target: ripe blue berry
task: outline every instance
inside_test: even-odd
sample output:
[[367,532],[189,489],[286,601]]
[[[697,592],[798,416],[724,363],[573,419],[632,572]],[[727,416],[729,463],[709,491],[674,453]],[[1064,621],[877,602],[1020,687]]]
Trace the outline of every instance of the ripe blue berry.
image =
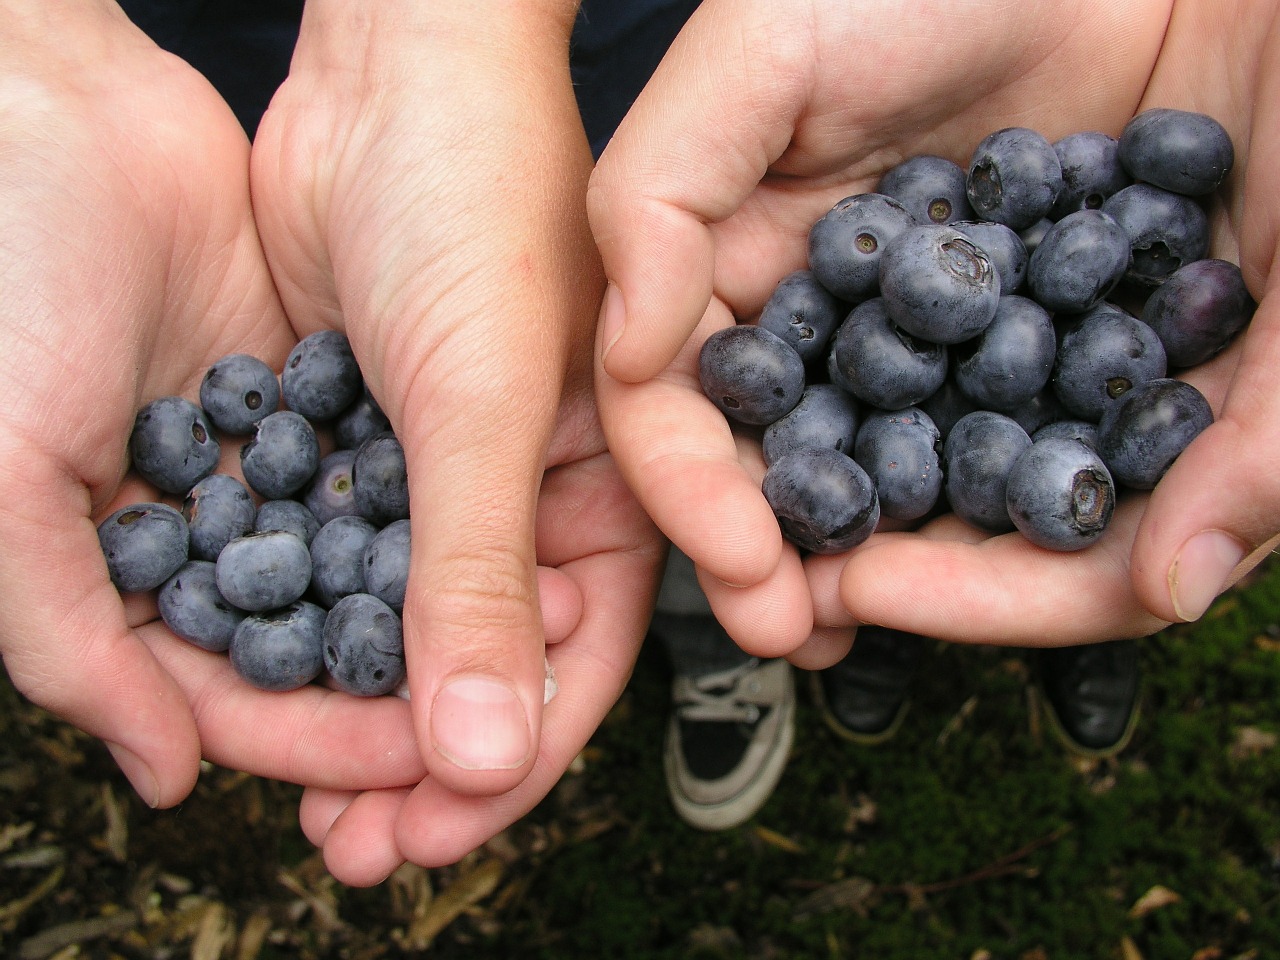
[[199,394],[201,406],[214,426],[225,433],[233,435],[250,435],[261,419],[277,410],[280,402],[280,389],[278,377],[267,364],[258,358],[247,354],[230,354],[208,368],[201,383]]
[[323,634],[325,667],[337,688],[357,696],[377,696],[394,691],[406,676],[401,618],[387,604],[370,594],[356,593],[342,598],[330,610],[324,624]]
[[1202,113],[1169,108],[1151,108],[1140,113],[1127,123],[1119,139],[1119,160],[1133,177],[1164,189],[1192,196],[1206,195],[1218,188],[1234,166],[1234,148],[1229,134],[1218,121]]
[[1147,490],[1154,488],[1174,461],[1201,432],[1211,425],[1214,419],[1210,405],[1196,387],[1181,380],[1161,378],[1137,386],[1107,410],[1098,426],[1098,450],[1117,482],[1129,488]]
[[810,230],[808,241],[808,265],[822,285],[838,297],[850,302],[856,302],[875,295],[879,281],[879,264],[883,251],[903,231],[916,223],[914,216],[897,200],[879,193],[862,193],[845,198],[832,207]]
[[869,414],[859,428],[853,454],[855,460],[867,473],[875,487],[882,516],[900,520],[916,520],[930,512],[938,500],[943,480],[937,449],[941,434],[926,413],[915,407],[894,411],[876,411]]
[[1006,493],[1007,479],[1014,463],[1031,444],[1028,434],[1018,423],[1008,416],[992,411],[979,410],[962,417],[952,428],[943,444],[944,487],[948,503],[954,513],[969,524],[991,532],[1005,532],[1015,528],[1008,512]]
[[217,586],[215,562],[203,560],[191,560],[186,563],[161,586],[157,598],[158,612],[165,623],[174,634],[201,648],[211,652],[226,652],[236,629],[247,614],[233,605],[223,597]]
[[247,483],[256,493],[267,499],[281,499],[291,497],[302,489],[318,469],[320,458],[319,442],[313,427],[304,416],[285,409],[269,415],[258,424],[255,436],[240,449],[241,469]]
[[256,506],[249,491],[243,483],[229,474],[214,473],[200,481],[191,490],[183,502],[182,512],[190,528],[190,555],[193,559],[214,561],[229,541],[253,531],[256,517]]
[[233,540],[225,546],[216,560],[216,578],[218,589],[229,602],[243,610],[256,612],[284,607],[302,597],[311,581],[312,563],[306,544],[294,534],[282,531],[251,533]]
[[121,592],[147,591],[158,587],[187,561],[189,546],[189,528],[181,513],[166,504],[143,502],[124,507],[114,512],[99,524],[97,531],[111,580]]
[[1009,474],[1006,488],[1008,512],[1019,531],[1031,542],[1051,550],[1074,551],[1089,546],[1104,533],[1113,515],[1116,493],[1112,478],[1098,453],[1085,443],[1069,438],[1049,437],[1031,444],[1014,464]]
[[783,457],[767,469],[762,486],[763,493],[778,519],[783,535],[799,548],[818,554],[830,554],[846,551],[863,542],[874,532],[880,513],[874,485],[864,470],[846,454],[824,447],[802,449]]
[[363,378],[347,337],[339,331],[326,330],[307,335],[293,349],[287,359],[281,375],[281,391],[286,406],[293,411],[313,420],[331,420],[346,410],[361,396]]
[[367,440],[357,452],[351,466],[352,497],[357,513],[379,527],[409,517],[410,507],[406,460],[402,444],[393,433],[384,433]]
[[704,342],[699,355],[699,375],[702,388],[707,397],[730,419],[744,424],[763,426],[773,422],[791,410],[799,400],[805,384],[804,363],[794,349],[776,335],[758,326],[737,325],[716,331]]
[[953,226],[928,224],[907,228],[890,243],[880,261],[880,289],[889,317],[907,333],[933,343],[950,344],[961,342],[979,334],[994,317],[1001,291],[1000,278],[989,256],[966,235]]
[[232,666],[241,677],[257,688],[269,691],[282,692],[298,689],[314,680],[324,671],[323,636],[326,611],[312,603],[298,601],[283,608],[246,616],[236,628],[228,650]]
[[147,403],[136,415],[129,441],[128,449],[134,469],[146,480],[165,492],[184,495],[200,480],[212,473],[217,466],[220,455],[220,445],[205,414],[197,405],[182,397],[166,396]]
[[948,355],[945,346],[910,335],[890,319],[884,298],[875,297],[856,306],[838,329],[831,348],[831,357],[839,375],[839,383],[856,398],[871,406],[883,409],[898,409],[916,404],[933,394],[945,380],[948,367]]
[[757,322],[758,326],[775,334],[794,349],[806,364],[819,359],[824,355],[831,337],[847,311],[843,304],[820,284],[811,271],[798,270],[784,277],[774,289]]
[[1005,224],[1020,232],[1048,215],[1063,185],[1060,161],[1052,144],[1037,131],[1020,127],[1010,127],[991,133],[980,142],[972,154],[967,173],[967,193],[973,209],[981,218]]

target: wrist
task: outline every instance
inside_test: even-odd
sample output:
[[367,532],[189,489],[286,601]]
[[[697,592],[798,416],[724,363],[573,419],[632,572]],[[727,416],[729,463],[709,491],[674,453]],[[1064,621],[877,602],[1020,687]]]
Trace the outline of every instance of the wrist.
[[517,4],[487,0],[454,0],[448,4],[423,3],[418,0],[307,0],[292,70],[324,73],[341,72],[384,78],[403,71],[411,73],[429,57],[436,70],[453,58],[467,62],[479,56],[503,61],[517,54],[532,64],[567,61],[568,43],[580,0],[523,0]]

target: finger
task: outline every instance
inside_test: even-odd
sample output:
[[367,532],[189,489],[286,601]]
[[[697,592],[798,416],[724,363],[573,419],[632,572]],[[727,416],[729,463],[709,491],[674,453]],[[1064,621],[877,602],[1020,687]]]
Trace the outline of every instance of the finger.
[[329,815],[333,815],[323,833],[322,847],[326,868],[341,883],[354,887],[370,887],[380,883],[406,861],[396,845],[392,826],[409,794],[408,788],[367,791],[350,798],[344,794],[318,797],[314,802],[319,808],[310,814],[316,821],[313,825],[317,832]]
[[414,784],[427,773],[417,745],[410,704],[395,696],[359,698],[315,684],[286,692],[258,690],[236,674],[227,656],[207,652],[175,637],[159,623],[139,631],[162,666],[177,681],[194,714],[206,758],[220,765],[277,780],[332,789],[370,789]]
[[[200,745],[192,713],[180,689],[126,623],[119,593],[110,581],[93,524],[85,516],[88,504],[78,502],[63,479],[41,474],[31,461],[4,458],[4,470],[25,473],[16,487],[3,477],[4,488],[45,491],[39,500],[24,496],[2,498],[0,521],[5,530],[4,550],[0,553],[0,635],[5,636],[4,664],[17,689],[36,703],[104,741],[140,797],[151,807],[170,807],[184,798],[194,786],[199,771]],[[39,582],[33,582],[35,558],[39,558]]]
[[319,787],[308,787],[303,792],[299,805],[299,826],[306,838],[317,848],[322,848],[329,831],[342,812],[359,796],[359,791],[336,790]]
[[580,623],[583,609],[583,596],[573,580],[554,567],[540,565],[537,570],[537,586],[546,642],[550,644],[557,643],[570,635]]
[[[602,306],[600,355],[609,376],[631,383],[648,380],[669,364],[696,326],[712,295],[715,255],[711,224],[725,219],[737,209],[789,143],[801,97],[796,92],[807,78],[783,50],[800,44],[805,25],[779,18],[771,35],[767,56],[742,39],[731,4],[709,4],[696,11],[612,138],[592,176],[588,192],[588,214],[610,283]],[[728,30],[715,23],[726,19]]]
[[794,650],[787,658],[795,667],[806,670],[821,670],[840,662],[848,653],[855,641],[856,628],[816,628],[811,636],[799,647]]
[[655,552],[631,551],[610,555],[588,556],[561,567],[579,583],[586,601],[582,624],[573,636],[547,650],[558,682],[559,694],[545,707],[540,748],[532,772],[508,793],[487,797],[460,795],[435,778],[428,778],[409,795],[396,823],[397,845],[406,859],[426,867],[452,864],[532,809],[556,783],[587,742],[625,686],[643,638],[656,591],[657,557]]
[[738,444],[723,415],[702,393],[696,379],[696,354],[702,338],[733,322],[722,304],[713,303],[697,336],[688,344],[669,372],[636,385],[614,380],[597,367],[597,387],[602,425],[623,477],[654,521],[672,541],[710,575],[726,583],[745,586],[761,583],[775,571],[782,558],[782,539],[776,521],[761,492],[758,477],[743,467]]
[[[1273,550],[1280,525],[1274,506],[1280,499],[1280,468],[1276,426],[1280,405],[1274,397],[1274,371],[1280,359],[1280,304],[1274,296],[1262,302],[1244,340],[1206,366],[1189,373],[1186,378],[1201,388],[1219,414],[1216,420],[1183,451],[1154,489],[1147,514],[1137,532],[1133,557],[1134,587],[1149,611],[1171,621],[1191,621],[1200,618],[1216,598]],[[1227,392],[1223,370],[1238,363]]]
[[1017,533],[973,539],[973,533],[956,539],[961,522],[950,516],[927,525],[918,533],[877,534],[849,555],[840,580],[841,603],[861,623],[882,625],[946,641],[1023,646],[1048,646],[1095,642],[1100,639],[1144,636],[1168,624],[1140,605],[1131,587],[1129,560],[1134,534],[1148,498],[1134,495],[1123,498],[1105,535],[1087,549],[1064,554],[1039,548]]
[[757,657],[770,658],[789,656],[808,640],[813,630],[814,620],[808,585],[798,553],[794,548],[786,547],[776,570],[766,581],[747,587],[733,587],[699,570],[698,580],[718,622],[743,650]]

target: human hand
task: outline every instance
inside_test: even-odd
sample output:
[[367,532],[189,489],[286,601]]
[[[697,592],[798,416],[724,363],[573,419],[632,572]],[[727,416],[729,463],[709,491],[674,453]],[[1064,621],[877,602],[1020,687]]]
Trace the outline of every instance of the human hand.
[[[1145,634],[1172,620],[1198,617],[1211,598],[1264,554],[1279,525],[1276,484],[1266,466],[1275,431],[1267,373],[1274,299],[1267,300],[1278,186],[1264,163],[1274,137],[1267,126],[1277,89],[1270,22],[1207,3],[1050,4],[917,7],[911,18],[890,2],[842,12],[804,1],[763,12],[737,0],[704,2],[606,151],[590,184],[589,210],[611,285],[602,314],[599,398],[607,435],[625,476],[662,529],[700,564],[700,579],[724,625],[746,648],[820,666],[838,656],[858,622],[873,622],[950,640],[1023,644],[1057,644]],[[846,556],[803,560],[783,542],[759,490],[759,449],[737,439],[698,390],[694,360],[711,330],[756,315],[779,278],[804,264],[807,228],[840,197],[873,188],[883,171],[913,153],[938,153],[963,163],[979,138],[1005,125],[1033,126],[1052,139],[1084,128],[1117,132],[1139,109],[1160,105],[1199,110],[1219,118],[1237,142],[1237,168],[1213,213],[1215,254],[1239,260],[1260,307],[1245,341],[1190,375],[1220,414],[1150,496],[1129,496],[1104,540],[1070,558],[1034,548],[1017,535],[988,537],[947,516],[911,533],[879,533]],[[1192,541],[1200,529],[1225,533]]]
[[[620,691],[647,622],[659,564],[659,537],[611,472],[590,401],[590,343],[603,280],[582,207],[591,158],[569,80],[567,52],[575,5],[559,1],[527,5],[382,3],[377,5],[315,0],[307,6],[291,73],[260,124],[252,156],[253,195],[264,246],[287,312],[300,337],[323,326],[346,330],[370,387],[403,442],[409,475],[414,547],[404,622],[411,705],[421,756],[387,792],[318,794],[342,799],[341,825],[307,832],[325,847],[331,869],[352,883],[379,879],[403,858],[447,863],[485,840],[547,792]],[[582,607],[550,659],[559,666],[560,695],[543,715],[546,601],[572,606],[575,597]]]
[[163,394],[194,395],[204,368],[222,355],[242,349],[281,364],[294,339],[281,311],[257,239],[248,199],[248,142],[228,108],[195,70],[161,52],[110,3],[64,5],[11,3],[0,36],[0,206],[4,223],[0,262],[6,293],[0,313],[5,349],[0,361],[5,400],[0,412],[0,647],[11,681],[30,699],[104,740],[141,797],[152,806],[170,806],[188,794],[198,774],[201,746],[191,707],[167,666],[151,653],[146,640],[164,632],[153,604],[140,594],[122,597],[110,583],[95,524],[123,503],[159,499],[159,493],[126,476],[126,447],[135,412],[146,401]]

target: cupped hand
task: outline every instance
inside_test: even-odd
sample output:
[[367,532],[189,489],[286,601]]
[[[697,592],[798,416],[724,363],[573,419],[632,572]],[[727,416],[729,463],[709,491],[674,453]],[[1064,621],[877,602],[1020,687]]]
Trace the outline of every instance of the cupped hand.
[[251,352],[279,365],[293,342],[259,245],[248,198],[248,142],[230,110],[196,71],[159,50],[110,3],[12,3],[0,32],[0,260],[5,292],[0,318],[5,346],[0,366],[5,401],[0,407],[0,651],[12,682],[28,698],[104,740],[141,797],[154,807],[175,804],[189,792],[198,774],[201,746],[191,707],[174,677],[145,641],[159,631],[154,606],[139,595],[121,596],[109,579],[95,527],[114,507],[162,495],[127,477],[126,444],[137,408],[161,394],[195,395],[205,367],[228,352]]
[[[617,695],[643,632],[657,575],[659,538],[611,472],[589,398],[591,339],[604,280],[582,207],[592,161],[568,75],[568,41],[575,5],[558,0],[522,5],[316,2],[306,10],[291,72],[260,124],[252,156],[253,198],[264,245],[287,313],[300,336],[325,326],[346,330],[369,385],[404,445],[409,476],[413,548],[404,626],[412,714],[421,755],[392,794],[371,793],[353,806],[348,834],[422,861],[455,858],[496,832],[549,788]],[[541,579],[576,598],[582,612],[550,660],[562,662],[559,696],[543,714],[546,597],[538,587]],[[567,485],[579,512],[563,507],[549,530],[539,518],[539,496]],[[396,812],[405,796],[404,810],[399,840],[385,817],[370,825],[355,814],[370,805]],[[450,838],[434,841],[443,822],[461,824]],[[340,872],[346,859],[335,838],[331,864]],[[602,576],[615,560],[618,581]]]
[[[800,0],[766,9],[740,0],[708,0],[698,10],[602,157],[590,184],[589,211],[609,281],[600,323],[599,401],[606,434],[625,477],[664,532],[699,564],[701,580],[722,622],[745,648],[821,664],[859,622],[875,622],[951,640],[1045,645],[1139,635],[1175,619],[1191,619],[1264,552],[1280,525],[1280,482],[1271,464],[1277,411],[1267,372],[1277,345],[1270,269],[1276,251],[1277,185],[1269,166],[1278,93],[1272,20],[1250,7],[1205,2],[1092,4],[863,4],[847,10]],[[1015,536],[989,537],[946,517],[912,533],[881,533],[843,557],[801,559],[782,541],[758,487],[758,449],[736,437],[697,389],[695,360],[700,343],[717,327],[755,317],[779,278],[805,264],[807,230],[838,198],[874,188],[882,172],[910,155],[933,152],[964,164],[977,140],[1001,126],[1032,126],[1051,139],[1084,129],[1117,133],[1131,116],[1148,106],[1174,106],[1206,112],[1223,122],[1237,143],[1237,166],[1213,212],[1215,254],[1239,261],[1260,308],[1244,342],[1191,376],[1213,401],[1219,420],[1192,444],[1150,497],[1130,497],[1104,541],[1070,558],[1034,549]],[[754,607],[783,612],[771,623],[745,612]]]

